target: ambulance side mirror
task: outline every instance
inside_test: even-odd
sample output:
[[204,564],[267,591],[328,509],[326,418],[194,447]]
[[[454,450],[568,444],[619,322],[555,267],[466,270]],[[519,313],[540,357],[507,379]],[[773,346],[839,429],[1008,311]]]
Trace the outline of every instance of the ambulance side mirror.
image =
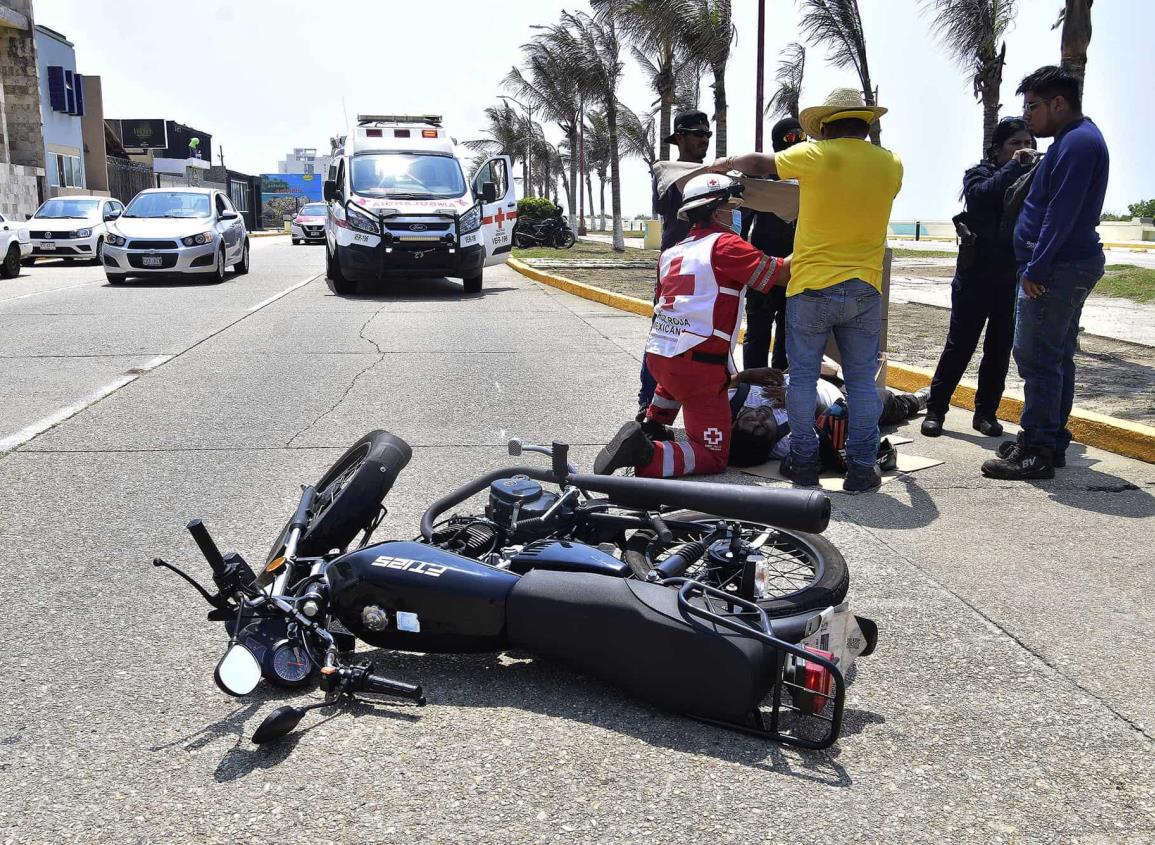
[[481,198],[484,203],[492,203],[496,202],[498,198],[497,193],[497,185],[493,182],[483,182],[480,191]]
[[334,201],[339,199],[339,193],[336,182],[333,180],[325,180],[323,184],[323,196],[326,201]]

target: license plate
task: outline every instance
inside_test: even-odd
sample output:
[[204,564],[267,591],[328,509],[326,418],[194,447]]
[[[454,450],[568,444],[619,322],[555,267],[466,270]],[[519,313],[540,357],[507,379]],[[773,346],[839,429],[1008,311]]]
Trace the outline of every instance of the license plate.
[[162,267],[162,256],[142,256],[142,266],[149,267]]
[[56,251],[56,244],[51,241],[45,241],[40,244],[40,248],[44,251]]

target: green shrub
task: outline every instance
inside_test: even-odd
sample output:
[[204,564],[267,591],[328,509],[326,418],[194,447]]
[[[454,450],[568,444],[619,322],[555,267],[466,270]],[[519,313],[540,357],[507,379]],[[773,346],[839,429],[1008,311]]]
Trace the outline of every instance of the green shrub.
[[531,221],[545,219],[552,216],[556,207],[553,202],[546,198],[538,197],[526,197],[519,200],[517,204],[519,219]]

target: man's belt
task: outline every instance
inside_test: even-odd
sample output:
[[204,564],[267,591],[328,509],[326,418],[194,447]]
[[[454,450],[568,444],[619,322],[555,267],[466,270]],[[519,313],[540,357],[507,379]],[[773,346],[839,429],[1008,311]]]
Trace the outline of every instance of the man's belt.
[[691,360],[698,362],[704,363],[726,365],[729,359],[727,355],[717,354],[712,354],[692,350],[687,353],[682,354],[688,354]]

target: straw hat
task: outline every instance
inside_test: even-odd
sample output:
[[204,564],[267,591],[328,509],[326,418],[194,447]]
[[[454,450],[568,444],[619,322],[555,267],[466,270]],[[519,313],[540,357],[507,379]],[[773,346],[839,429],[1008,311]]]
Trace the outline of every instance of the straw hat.
[[802,129],[809,136],[816,139],[822,138],[822,126],[833,119],[857,118],[871,124],[888,112],[887,108],[865,105],[862,92],[855,89],[840,88],[834,90],[823,105],[810,107],[801,112],[799,119]]

